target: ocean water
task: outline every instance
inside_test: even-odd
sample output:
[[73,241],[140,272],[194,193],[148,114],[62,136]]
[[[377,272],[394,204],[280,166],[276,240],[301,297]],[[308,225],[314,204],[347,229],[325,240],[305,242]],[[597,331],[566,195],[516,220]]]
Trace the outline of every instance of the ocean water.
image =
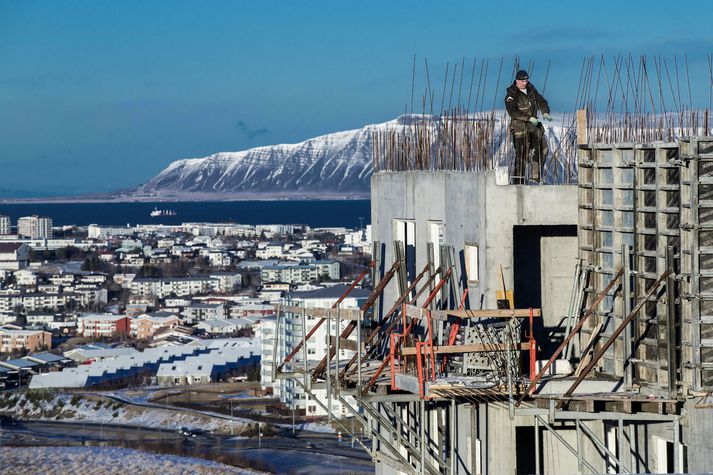
[[[370,223],[370,200],[343,200],[321,201],[283,200],[279,201],[190,202],[156,203],[147,202],[135,203],[118,202],[100,203],[40,203],[0,204],[0,215],[10,216],[14,227],[19,217],[34,215],[52,217],[54,226],[71,225],[85,226],[91,224],[124,226],[128,224],[179,224],[185,222],[232,222],[240,224],[306,224],[313,227],[340,227],[358,228],[362,217],[363,226]],[[176,216],[151,217],[150,212],[156,208],[176,211]]]

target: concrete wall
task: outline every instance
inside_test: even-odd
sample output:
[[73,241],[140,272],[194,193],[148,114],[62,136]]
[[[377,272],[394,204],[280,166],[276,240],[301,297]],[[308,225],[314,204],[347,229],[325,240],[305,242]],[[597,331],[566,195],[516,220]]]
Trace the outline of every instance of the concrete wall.
[[683,436],[682,441],[687,448],[688,472],[693,473],[704,473],[713,469],[713,407],[695,407],[699,399],[688,400],[685,406],[685,412],[686,416],[682,419],[682,428]]
[[[387,269],[394,260],[393,243],[393,219],[414,220],[415,226],[416,270],[420,271],[427,264],[428,221],[442,221],[444,244],[454,246],[457,256],[464,248],[465,242],[479,245],[479,283],[469,288],[471,307],[479,307],[482,293],[485,308],[495,308],[495,290],[500,289],[499,267],[502,266],[507,287],[512,289],[513,277],[513,225],[577,225],[577,187],[572,185],[542,186],[495,185],[495,172],[434,171],[430,172],[379,172],[371,177],[373,239],[385,244],[385,260]],[[396,298],[397,287],[395,282],[389,285],[385,294],[385,303]]]

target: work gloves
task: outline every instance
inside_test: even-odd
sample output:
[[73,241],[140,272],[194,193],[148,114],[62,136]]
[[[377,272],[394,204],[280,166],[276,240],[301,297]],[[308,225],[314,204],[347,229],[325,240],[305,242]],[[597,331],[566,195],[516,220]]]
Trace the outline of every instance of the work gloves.
[[543,119],[549,122],[550,122],[554,119],[552,117],[549,113],[545,113],[544,115],[543,113]]
[[531,117],[529,120],[530,123],[534,125],[535,125],[539,124],[539,120],[535,117]]

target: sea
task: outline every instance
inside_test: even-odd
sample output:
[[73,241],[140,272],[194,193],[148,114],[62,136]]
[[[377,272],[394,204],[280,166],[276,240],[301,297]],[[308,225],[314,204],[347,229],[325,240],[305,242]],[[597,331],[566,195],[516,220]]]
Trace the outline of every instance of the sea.
[[[304,224],[314,227],[336,227],[359,228],[370,223],[370,200],[282,200],[276,201],[156,202],[51,203],[0,203],[0,215],[10,216],[13,226],[19,217],[35,215],[52,218],[54,227],[70,225],[85,226],[90,224],[120,226],[143,224],[179,224],[187,222],[213,222],[245,224]],[[154,209],[175,211],[175,215],[150,216]]]

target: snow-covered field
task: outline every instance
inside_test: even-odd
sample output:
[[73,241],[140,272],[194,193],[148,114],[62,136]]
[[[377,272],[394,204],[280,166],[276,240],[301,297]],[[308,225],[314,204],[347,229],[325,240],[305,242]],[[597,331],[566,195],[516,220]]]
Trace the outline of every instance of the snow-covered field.
[[169,455],[151,454],[131,449],[111,447],[0,447],[0,473],[17,475],[54,474],[115,474],[119,475],[156,474],[168,475],[189,474],[209,475],[216,474],[255,474],[260,473],[205,460]]
[[236,418],[231,420],[193,412],[178,411],[165,408],[132,406],[104,398],[81,397],[64,394],[31,400],[25,395],[12,396],[7,393],[0,401],[0,413],[13,416],[20,419],[49,420],[72,420],[93,423],[124,424],[173,430],[182,427],[229,433],[240,433],[244,428],[247,421]]

